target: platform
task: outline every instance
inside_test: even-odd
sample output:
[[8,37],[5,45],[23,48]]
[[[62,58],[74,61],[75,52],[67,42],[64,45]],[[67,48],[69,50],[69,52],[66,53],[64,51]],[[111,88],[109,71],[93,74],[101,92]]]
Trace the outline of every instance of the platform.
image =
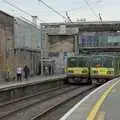
[[32,77],[27,80],[20,81],[6,82],[0,84],[0,105],[5,104],[12,101],[16,101],[22,99],[24,99],[26,97],[30,98],[29,97],[34,95],[39,94],[48,90],[55,89],[59,88],[65,84],[66,76],[67,75],[56,75],[52,76],[45,76],[41,77],[41,76],[36,77]]
[[36,84],[50,81],[63,79],[66,78],[66,75],[62,74],[60,75],[46,76],[40,76],[32,77],[28,78],[28,80],[15,81],[9,82],[5,82],[0,84],[0,92],[4,90],[6,90],[16,88],[23,86],[32,85]]
[[106,83],[95,90],[88,95],[84,98],[69,111],[59,120],[120,120],[120,112],[119,114],[120,108],[120,78],[116,78]]

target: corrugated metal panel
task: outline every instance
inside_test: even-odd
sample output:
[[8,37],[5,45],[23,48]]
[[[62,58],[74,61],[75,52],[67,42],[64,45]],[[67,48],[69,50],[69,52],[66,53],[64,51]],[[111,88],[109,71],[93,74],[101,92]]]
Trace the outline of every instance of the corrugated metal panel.
[[24,47],[33,48],[35,49],[39,47],[40,49],[41,45],[41,37],[40,30],[31,24],[28,23],[18,18],[16,18],[15,27],[15,47]]

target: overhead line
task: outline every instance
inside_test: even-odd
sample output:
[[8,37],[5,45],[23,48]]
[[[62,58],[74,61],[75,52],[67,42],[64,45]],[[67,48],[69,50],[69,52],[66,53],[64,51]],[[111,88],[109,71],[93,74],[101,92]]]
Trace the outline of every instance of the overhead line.
[[66,20],[66,17],[64,16],[52,7],[43,1],[41,0],[37,0],[40,2],[50,9],[57,14]]
[[98,18],[97,14],[96,14],[91,6],[87,0],[84,0],[84,1],[87,5],[94,15]]
[[102,23],[102,18],[99,12],[98,16],[91,6],[88,1],[89,0],[84,0],[84,1],[88,6],[89,8],[93,13],[100,21],[102,24],[103,22]]
[[[15,5],[14,5],[6,0],[1,0],[4,2],[8,4],[14,8],[15,8],[24,13],[32,17],[33,15],[26,11],[22,9]],[[39,21],[44,22],[45,22],[45,21],[38,18]]]

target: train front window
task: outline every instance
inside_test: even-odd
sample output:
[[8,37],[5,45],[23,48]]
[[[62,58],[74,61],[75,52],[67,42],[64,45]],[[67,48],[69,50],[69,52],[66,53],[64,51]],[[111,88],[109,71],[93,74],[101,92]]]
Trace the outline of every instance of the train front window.
[[74,58],[68,58],[68,62],[67,63],[68,67],[77,67],[78,63],[78,59],[73,57]]
[[99,65],[99,67],[103,66],[102,62],[102,58],[98,57],[93,57],[92,62],[92,67],[98,67]]
[[92,60],[92,67],[104,67],[111,68],[113,65],[113,58],[111,57],[107,57],[104,56],[100,57],[94,57]]
[[113,65],[113,58],[107,57],[103,59],[103,66],[109,68],[111,68]]
[[87,63],[86,59],[82,58],[79,58],[78,62],[78,66],[81,67],[87,67]]

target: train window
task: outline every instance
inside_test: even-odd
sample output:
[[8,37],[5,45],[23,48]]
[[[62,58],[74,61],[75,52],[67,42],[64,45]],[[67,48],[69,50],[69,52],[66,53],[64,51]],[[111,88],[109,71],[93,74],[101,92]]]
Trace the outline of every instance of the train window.
[[92,67],[99,67],[97,66],[102,67],[103,66],[102,62],[102,58],[100,57],[93,57],[92,63]]
[[79,58],[78,62],[78,66],[81,67],[87,67],[88,66],[87,61],[85,58]]
[[72,57],[74,58],[68,58],[68,59],[67,63],[68,67],[77,67],[78,65],[78,58]]
[[113,65],[113,59],[110,57],[105,57],[103,60],[103,66],[109,68],[111,68]]
[[92,61],[92,66],[95,67],[104,67],[111,68],[113,65],[113,58],[112,57],[104,56],[97,56],[99,57],[94,57]]

